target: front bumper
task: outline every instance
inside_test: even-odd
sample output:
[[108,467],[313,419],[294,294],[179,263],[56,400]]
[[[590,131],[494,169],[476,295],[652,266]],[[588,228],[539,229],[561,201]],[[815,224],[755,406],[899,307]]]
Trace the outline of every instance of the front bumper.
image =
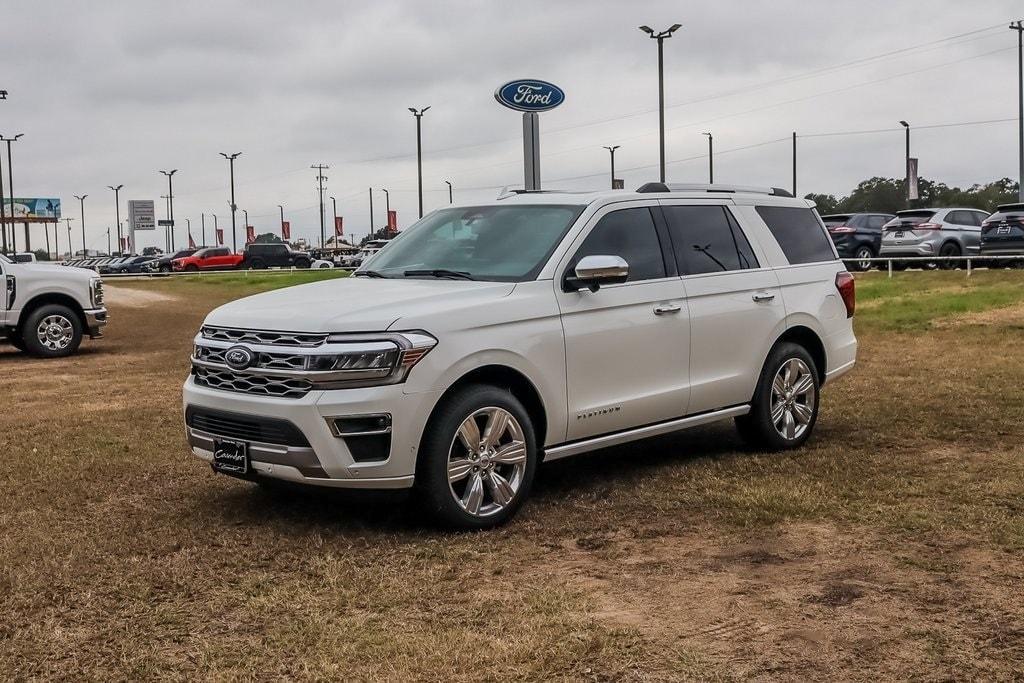
[[102,329],[108,322],[109,319],[106,308],[97,308],[99,309],[84,310],[85,326],[88,331],[89,336],[94,339],[102,337]]
[[[190,375],[183,388],[183,401],[186,412],[189,408],[234,413],[251,419],[286,420],[300,431],[308,445],[297,446],[249,441],[250,465],[255,476],[267,477],[316,486],[373,489],[409,488],[413,484],[417,454],[424,427],[440,393],[406,394],[403,390],[404,384],[325,391],[313,391],[298,399],[278,398],[215,389],[196,385]],[[327,418],[365,416],[385,413],[391,415],[390,447],[382,460],[360,461],[354,456],[347,439],[335,435]],[[218,434],[186,425],[186,433],[193,455],[207,462],[213,461],[213,439],[219,435],[229,439],[236,438],[228,434]]]

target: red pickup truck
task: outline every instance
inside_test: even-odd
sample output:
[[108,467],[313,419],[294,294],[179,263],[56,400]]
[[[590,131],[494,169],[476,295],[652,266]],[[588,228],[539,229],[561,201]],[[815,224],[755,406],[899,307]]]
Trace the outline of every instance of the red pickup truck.
[[238,268],[244,259],[244,255],[233,253],[228,247],[208,247],[200,250],[191,255],[171,261],[173,270],[177,272],[194,272],[212,270],[228,270]]

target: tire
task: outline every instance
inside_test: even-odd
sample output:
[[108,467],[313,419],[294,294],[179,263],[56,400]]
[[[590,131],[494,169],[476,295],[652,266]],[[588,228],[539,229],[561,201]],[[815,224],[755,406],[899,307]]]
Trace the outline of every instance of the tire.
[[172,272],[172,267],[168,264],[164,264],[159,267],[159,272],[164,273],[168,273]]
[[311,265],[311,261],[304,259],[297,259],[295,262],[295,268],[302,269],[308,269]]
[[[769,354],[761,373],[752,401],[750,413],[735,419],[740,436],[753,447],[771,451],[780,451],[799,447],[811,436],[818,414],[820,391],[819,374],[813,359],[804,347],[790,342],[783,342],[776,345]],[[773,419],[773,405],[776,409],[777,419]],[[791,379],[786,379],[787,368]],[[789,389],[795,389],[794,393],[787,393]]]
[[870,270],[873,264],[869,261],[865,263],[861,260],[874,258],[874,253],[871,247],[866,245],[862,245],[855,250],[854,255],[854,260],[852,263],[853,269],[861,272]]
[[83,327],[79,316],[69,307],[58,304],[49,304],[37,308],[28,315],[21,330],[22,341],[26,352],[33,356],[44,358],[53,358],[71,355],[78,349],[83,337]]
[[[435,410],[424,436],[418,458],[415,491],[421,505],[432,518],[444,526],[467,530],[486,529],[501,525],[514,515],[529,494],[540,456],[532,421],[520,401],[508,391],[487,385],[470,385],[449,397]],[[481,451],[489,424],[503,424],[502,431],[487,449]],[[462,435],[469,433],[468,440],[479,447],[470,452]],[[472,427],[463,427],[472,420]]]
[[194,273],[199,271],[199,269],[197,265],[193,264],[189,264],[185,266],[184,271],[187,272]]
[[14,346],[18,350],[25,353],[25,345],[24,341],[22,337],[15,334],[12,334],[8,339],[12,346]]
[[[954,242],[949,242],[942,245],[939,252],[939,256],[946,257],[957,257],[962,255],[959,245]],[[951,261],[943,260],[938,262],[938,266],[944,270],[952,270],[960,267],[959,261]]]
[[259,270],[266,269],[267,266],[264,260],[259,258],[256,258],[251,261],[249,265],[249,269]]

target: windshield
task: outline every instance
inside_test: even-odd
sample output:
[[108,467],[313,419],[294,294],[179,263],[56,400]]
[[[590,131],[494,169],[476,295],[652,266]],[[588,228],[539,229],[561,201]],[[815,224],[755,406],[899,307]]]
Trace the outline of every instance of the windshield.
[[0,254],[0,261],[4,262],[5,263],[13,263],[13,261],[5,255],[1,253]]
[[444,277],[454,272],[473,279],[501,281],[523,281],[535,278],[550,255],[584,207],[567,205],[507,205],[443,209],[430,214],[401,234],[364,264],[360,271],[373,271],[386,277]]

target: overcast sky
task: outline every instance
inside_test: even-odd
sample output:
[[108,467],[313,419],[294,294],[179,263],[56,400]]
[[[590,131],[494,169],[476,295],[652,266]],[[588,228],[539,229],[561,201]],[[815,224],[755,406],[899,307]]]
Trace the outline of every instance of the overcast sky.
[[[928,125],[1010,119],[1016,116],[1016,36],[1006,25],[1024,14],[1020,0],[982,2],[887,0],[776,2],[479,1],[263,2],[224,0],[131,1],[4,0],[4,40],[0,42],[0,87],[10,94],[0,105],[0,134],[25,133],[13,147],[16,196],[60,196],[80,249],[79,206],[73,195],[85,193],[89,247],[106,249],[105,228],[114,225],[114,196],[107,186],[122,184],[122,219],[129,199],[155,199],[162,218],[166,182],[159,169],[178,169],[174,187],[179,246],[187,217],[199,242],[201,212],[207,214],[208,241],[212,241],[212,213],[230,229],[227,163],[217,153],[242,151],[236,166],[237,202],[259,232],[278,229],[278,203],[293,224],[293,237],[320,235],[314,163],[329,163],[327,194],[335,196],[348,234],[363,235],[368,229],[368,188],[373,186],[376,224],[384,224],[384,187],[404,228],[416,219],[415,124],[408,107],[432,106],[423,118],[425,210],[447,203],[446,178],[454,182],[456,202],[492,199],[500,186],[522,184],[521,115],[496,104],[492,93],[501,83],[518,77],[545,78],[566,90],[565,104],[541,116],[543,184],[550,188],[581,189],[607,187],[608,154],[601,145],[621,145],[615,160],[628,189],[657,178],[657,45],[636,27],[684,25],[665,45],[669,181],[705,181],[707,169],[705,130],[715,134],[715,180],[740,184],[791,185],[790,136],[883,129],[877,133],[811,137],[799,141],[798,192],[845,193],[864,177],[903,175],[902,118],[914,125],[913,150],[924,176],[963,186],[1017,174],[1015,122],[935,128]],[[162,233],[142,236],[139,246],[163,244]]]

